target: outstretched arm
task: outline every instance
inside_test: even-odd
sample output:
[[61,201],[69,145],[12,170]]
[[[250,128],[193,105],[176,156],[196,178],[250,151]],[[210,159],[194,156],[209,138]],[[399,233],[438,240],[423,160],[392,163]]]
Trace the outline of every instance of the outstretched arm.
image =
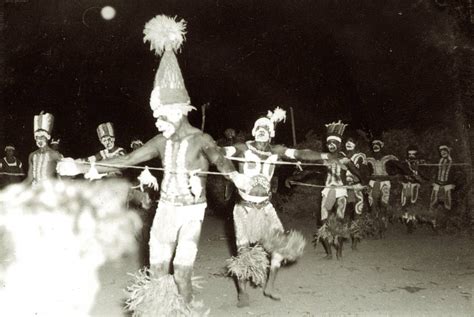
[[245,191],[250,188],[251,180],[244,174],[240,173],[236,171],[234,166],[231,161],[227,159],[219,149],[212,137],[204,133],[203,138],[203,143],[202,147],[203,151],[211,164],[214,164],[221,173],[226,173],[225,177],[233,182],[238,189]]
[[[96,168],[99,173],[103,173],[108,172],[115,171],[121,168],[120,166],[132,166],[149,160],[155,158],[160,157],[159,149],[165,141],[162,135],[156,136],[138,149],[128,154],[114,158],[101,161],[97,163]],[[67,163],[60,162],[58,165],[58,170],[59,174],[68,175],[70,166],[67,165]],[[88,171],[89,167],[84,164],[76,164],[77,172],[72,174],[85,173]],[[119,167],[102,166],[101,164],[110,165],[115,165]]]
[[[153,138],[141,147],[134,151],[128,154],[123,155],[110,159],[104,160],[99,162],[99,164],[103,164],[125,166],[133,166],[150,160],[154,158],[160,157],[159,149],[161,145],[164,141],[164,137],[162,135],[158,135]],[[113,171],[118,169],[116,168],[101,166],[97,166],[98,172],[108,172]]]
[[316,151],[308,149],[294,149],[288,148],[280,145],[272,146],[272,152],[286,158],[294,159],[299,160],[316,161],[321,160],[325,160],[333,158],[330,153],[323,153]]
[[223,148],[219,148],[216,143],[211,136],[207,134],[203,134],[202,141],[202,149],[208,160],[211,164],[215,165],[218,170],[223,173],[230,173],[235,171],[234,165],[231,162],[231,161],[225,158],[224,153],[229,152],[228,156],[232,156],[236,152],[236,148],[233,146]]

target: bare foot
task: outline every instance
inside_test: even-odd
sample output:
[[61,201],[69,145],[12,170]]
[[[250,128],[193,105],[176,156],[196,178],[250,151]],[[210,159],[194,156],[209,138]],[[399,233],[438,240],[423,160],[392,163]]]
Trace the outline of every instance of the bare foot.
[[249,294],[247,293],[239,293],[238,296],[238,300],[237,307],[241,308],[250,306],[249,305]]
[[333,257],[332,254],[327,254],[327,255],[323,257],[323,259],[328,260],[332,260]]
[[272,300],[279,301],[281,300],[281,295],[279,294],[274,290],[271,291],[267,289],[265,290],[264,291],[264,295],[267,297],[271,298]]

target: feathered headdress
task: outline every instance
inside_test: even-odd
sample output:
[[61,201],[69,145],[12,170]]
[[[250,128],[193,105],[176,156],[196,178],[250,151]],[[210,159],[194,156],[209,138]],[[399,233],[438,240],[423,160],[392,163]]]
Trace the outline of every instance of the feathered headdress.
[[182,20],[178,21],[176,17],[170,17],[163,15],[158,15],[146,23],[144,30],[144,42],[150,42],[150,49],[155,51],[156,54],[161,56],[161,60],[154,81],[154,88],[151,94],[150,101],[150,105],[155,117],[159,116],[159,111],[165,109],[162,107],[180,107],[184,114],[195,108],[190,105],[190,98],[186,89],[179,65],[175,55],[180,49],[185,39],[186,29],[186,21]]
[[327,132],[327,140],[335,140],[341,142],[342,142],[342,137],[347,126],[347,124],[342,123],[341,119],[337,122],[333,122],[328,124],[326,124]]
[[258,126],[268,126],[270,130],[270,137],[274,137],[275,135],[275,128],[276,124],[282,121],[284,122],[286,119],[286,111],[279,107],[276,107],[273,112],[269,110],[266,117],[262,117],[258,119],[255,123],[252,131],[252,135],[255,136],[256,132]]

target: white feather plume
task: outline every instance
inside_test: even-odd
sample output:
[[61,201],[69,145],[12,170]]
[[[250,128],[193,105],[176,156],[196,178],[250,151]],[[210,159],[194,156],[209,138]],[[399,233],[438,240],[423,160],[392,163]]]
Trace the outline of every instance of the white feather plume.
[[276,107],[273,112],[268,110],[267,117],[275,124],[282,121],[285,122],[286,118],[286,111],[279,107]]
[[148,168],[148,166],[145,166],[145,168],[137,178],[140,182],[139,186],[142,192],[144,191],[144,186],[146,186],[152,188],[156,191],[159,189],[158,181],[157,180],[151,173]]
[[144,32],[144,42],[150,41],[150,50],[154,50],[158,55],[162,55],[166,49],[171,49],[176,53],[180,48],[185,39],[186,29],[186,21],[183,19],[176,21],[177,17],[169,17],[165,15],[157,15],[145,24]]

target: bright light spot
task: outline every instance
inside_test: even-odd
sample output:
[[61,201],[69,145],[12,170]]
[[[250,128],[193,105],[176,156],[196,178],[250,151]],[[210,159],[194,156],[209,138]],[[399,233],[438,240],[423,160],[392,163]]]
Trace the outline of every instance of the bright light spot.
[[116,10],[112,7],[110,6],[106,6],[101,9],[101,14],[104,20],[110,20],[114,18],[116,13]]

